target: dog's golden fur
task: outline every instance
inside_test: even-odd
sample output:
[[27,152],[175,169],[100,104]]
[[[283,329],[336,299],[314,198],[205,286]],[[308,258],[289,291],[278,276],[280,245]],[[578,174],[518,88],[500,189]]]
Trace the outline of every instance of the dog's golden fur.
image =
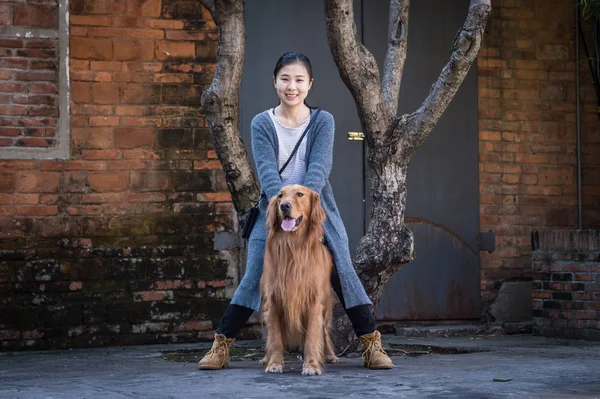
[[[330,252],[320,240],[323,235],[322,224],[326,218],[317,193],[301,185],[285,186],[270,202],[267,212],[268,233],[263,271],[261,280],[262,308],[262,319],[267,331],[266,355],[263,361],[266,366],[265,372],[281,373],[283,369],[283,353],[285,347],[304,347],[304,356],[303,375],[321,375],[325,361],[333,363],[336,359],[329,333],[332,315],[332,291],[330,280],[333,264]],[[294,227],[292,231],[284,231],[281,226],[285,212],[295,220],[302,216],[301,222]],[[281,203],[286,207],[284,212],[281,207]]]

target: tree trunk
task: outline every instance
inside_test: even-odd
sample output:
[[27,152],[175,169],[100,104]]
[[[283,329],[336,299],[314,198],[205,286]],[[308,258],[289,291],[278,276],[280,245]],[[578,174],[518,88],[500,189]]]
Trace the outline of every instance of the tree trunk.
[[207,117],[215,151],[222,165],[235,210],[237,211],[240,222],[244,222],[248,211],[252,205],[252,200],[256,200],[260,194],[257,180],[239,131],[239,97],[245,54],[244,0],[201,0],[202,4],[210,11],[218,29],[218,53],[215,73],[210,86],[202,95],[202,104],[204,113]]
[[[466,20],[456,37],[450,59],[422,105],[416,112],[397,117],[398,98],[405,59],[409,10],[409,0],[390,0],[390,13],[388,33],[388,46],[384,66],[384,75],[382,80],[373,56],[359,40],[354,22],[353,0],[325,0],[327,34],[330,48],[341,77],[354,97],[366,142],[371,201],[370,220],[367,233],[361,240],[354,255],[353,263],[375,308],[389,278],[405,264],[414,259],[414,236],[404,223],[406,200],[406,181],[408,165],[414,152],[425,140],[458,90],[479,50],[487,20],[491,11],[490,0],[472,0]],[[355,348],[358,342],[347,341],[353,336],[351,326],[339,304],[333,313],[344,320],[336,320],[333,336],[336,342],[336,349]]]

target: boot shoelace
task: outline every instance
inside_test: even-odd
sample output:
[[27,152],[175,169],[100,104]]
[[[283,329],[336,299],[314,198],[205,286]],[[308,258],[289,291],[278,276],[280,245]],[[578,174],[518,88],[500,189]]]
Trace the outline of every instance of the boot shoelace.
[[222,341],[216,340],[213,344],[212,348],[211,348],[207,354],[207,355],[218,354],[223,354],[223,364],[224,364],[228,363],[230,359],[229,352],[229,346],[225,340]]
[[368,340],[368,342],[365,346],[365,350],[363,351],[362,356],[363,360],[367,363],[367,367],[369,367],[373,356],[372,355],[373,352],[378,351],[385,355],[387,355],[381,344],[379,339],[375,338]]

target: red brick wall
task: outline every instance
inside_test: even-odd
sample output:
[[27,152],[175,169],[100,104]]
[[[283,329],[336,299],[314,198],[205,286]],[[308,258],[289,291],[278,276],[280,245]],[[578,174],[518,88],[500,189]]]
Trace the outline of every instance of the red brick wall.
[[217,33],[208,13],[196,1],[154,0],[71,0],[70,5],[71,155],[69,160],[0,160],[0,348],[4,350],[190,341],[211,338],[211,330],[227,305],[226,293],[238,276],[229,272],[236,255],[213,250],[213,232],[232,230],[231,201],[200,107],[200,95],[210,81],[214,69]]
[[[58,40],[32,37],[23,39],[6,34],[0,36],[0,148],[13,147],[55,147],[57,143],[56,137],[58,109]],[[12,1],[0,1],[0,24],[5,26],[50,29],[58,33],[58,20],[57,16],[58,6],[57,0],[42,0],[30,5]]]
[[[492,301],[503,280],[531,279],[531,257],[530,232],[535,229],[577,228],[576,117],[576,62],[574,20],[574,3],[560,0],[530,1],[506,0],[492,0],[493,13],[478,61],[480,152],[480,217],[481,231],[493,231],[496,236],[496,251],[482,254],[481,267],[482,295],[485,303]],[[600,138],[594,93],[588,68],[581,64],[582,79],[581,83],[584,193],[585,216],[583,227],[600,227],[599,195],[600,191]]]
[[566,231],[542,231],[533,233],[533,289],[532,296],[534,335],[569,338],[600,340],[600,230]]

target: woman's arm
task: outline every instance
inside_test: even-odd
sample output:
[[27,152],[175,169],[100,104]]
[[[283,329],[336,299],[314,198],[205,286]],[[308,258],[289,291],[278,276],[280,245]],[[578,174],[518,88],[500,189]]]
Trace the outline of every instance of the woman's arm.
[[310,156],[307,162],[308,163],[307,172],[304,181],[304,185],[321,195],[321,192],[327,181],[331,171],[333,159],[333,144],[334,140],[335,124],[333,116],[325,111],[321,111],[318,121],[315,121],[315,130],[313,134],[316,135],[310,151]]
[[267,196],[267,200],[276,195],[283,186],[278,170],[278,163],[275,152],[275,146],[272,135],[268,132],[265,120],[264,114],[259,114],[252,120],[251,127],[252,150],[258,174],[259,182],[261,188]]

